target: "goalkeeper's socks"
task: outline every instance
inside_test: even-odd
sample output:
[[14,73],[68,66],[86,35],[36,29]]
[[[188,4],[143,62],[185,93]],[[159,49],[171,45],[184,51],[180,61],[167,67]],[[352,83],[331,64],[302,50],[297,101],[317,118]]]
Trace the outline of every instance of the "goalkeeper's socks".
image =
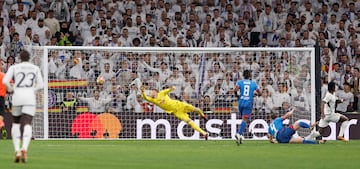
[[310,125],[304,122],[299,122],[299,126],[302,128],[310,128]]
[[319,143],[315,140],[308,140],[304,139],[302,143],[305,144],[317,144]]

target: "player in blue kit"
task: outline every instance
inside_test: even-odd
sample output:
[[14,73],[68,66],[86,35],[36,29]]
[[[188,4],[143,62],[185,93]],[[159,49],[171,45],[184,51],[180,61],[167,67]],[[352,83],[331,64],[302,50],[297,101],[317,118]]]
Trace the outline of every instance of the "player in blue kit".
[[253,97],[255,93],[260,94],[260,91],[258,86],[256,82],[251,80],[251,71],[249,70],[244,70],[243,75],[244,79],[237,81],[235,91],[239,91],[238,102],[238,109],[243,122],[240,123],[240,127],[237,134],[235,135],[236,141],[238,145],[242,144],[243,138],[244,140],[243,133],[246,128],[247,124],[247,122],[250,120],[253,107]]
[[288,118],[294,113],[295,109],[292,109],[292,110],[288,112],[284,115],[280,117],[279,118],[277,114],[272,114],[271,117],[268,132],[268,137],[270,142],[273,143],[292,143],[313,144],[317,144],[324,143],[324,141],[320,140],[321,141],[311,140],[307,140],[302,137],[294,137],[295,132],[300,128],[309,128],[314,126],[315,124],[312,126],[306,123],[301,121],[297,121],[292,125],[288,127],[284,127],[283,125],[283,121]]

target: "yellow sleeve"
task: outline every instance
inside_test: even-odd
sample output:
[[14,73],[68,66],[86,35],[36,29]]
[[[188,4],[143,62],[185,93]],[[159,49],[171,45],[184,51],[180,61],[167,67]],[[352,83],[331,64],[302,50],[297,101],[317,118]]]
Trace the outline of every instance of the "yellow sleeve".
[[154,99],[150,97],[147,96],[145,92],[140,93],[142,94],[142,98],[149,102],[154,103]]

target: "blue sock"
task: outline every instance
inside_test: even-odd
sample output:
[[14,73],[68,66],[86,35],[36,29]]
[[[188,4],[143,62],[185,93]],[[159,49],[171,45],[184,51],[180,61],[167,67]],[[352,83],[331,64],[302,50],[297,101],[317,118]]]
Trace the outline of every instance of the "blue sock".
[[310,128],[310,125],[304,122],[299,122],[299,126],[302,128]]
[[241,135],[243,135],[243,133],[247,125],[247,124],[243,119],[242,122],[240,125],[240,127],[238,133]]
[[304,138],[303,143],[304,144],[318,144],[317,141],[313,140],[305,140]]

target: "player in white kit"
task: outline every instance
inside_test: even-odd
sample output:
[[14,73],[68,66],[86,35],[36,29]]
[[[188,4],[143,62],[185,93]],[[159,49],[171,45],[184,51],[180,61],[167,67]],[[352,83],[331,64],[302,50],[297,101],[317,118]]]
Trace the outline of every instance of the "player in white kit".
[[330,122],[339,123],[341,123],[339,134],[337,138],[338,140],[343,141],[349,141],[344,138],[344,132],[348,124],[349,120],[346,116],[335,112],[336,104],[336,102],[342,102],[339,98],[335,96],[336,86],[337,85],[333,82],[329,82],[328,87],[328,91],[322,101],[321,108],[321,118],[318,125],[319,127],[319,131],[317,131],[313,132],[309,135],[310,139],[315,138],[319,136],[323,136],[325,128],[329,125]]
[[[39,67],[29,62],[30,58],[30,53],[24,50],[20,54],[21,63],[13,65],[9,68],[2,82],[6,87],[8,91],[13,94],[12,99],[12,110],[13,122],[11,131],[15,152],[15,162],[20,162],[20,157],[22,162],[27,162],[27,152],[32,136],[32,120],[36,110],[36,91],[37,91],[43,88],[44,84],[40,69]],[[21,133],[20,128],[21,125],[23,125],[23,133]],[[20,149],[21,141],[21,134],[22,136],[22,146]]]

